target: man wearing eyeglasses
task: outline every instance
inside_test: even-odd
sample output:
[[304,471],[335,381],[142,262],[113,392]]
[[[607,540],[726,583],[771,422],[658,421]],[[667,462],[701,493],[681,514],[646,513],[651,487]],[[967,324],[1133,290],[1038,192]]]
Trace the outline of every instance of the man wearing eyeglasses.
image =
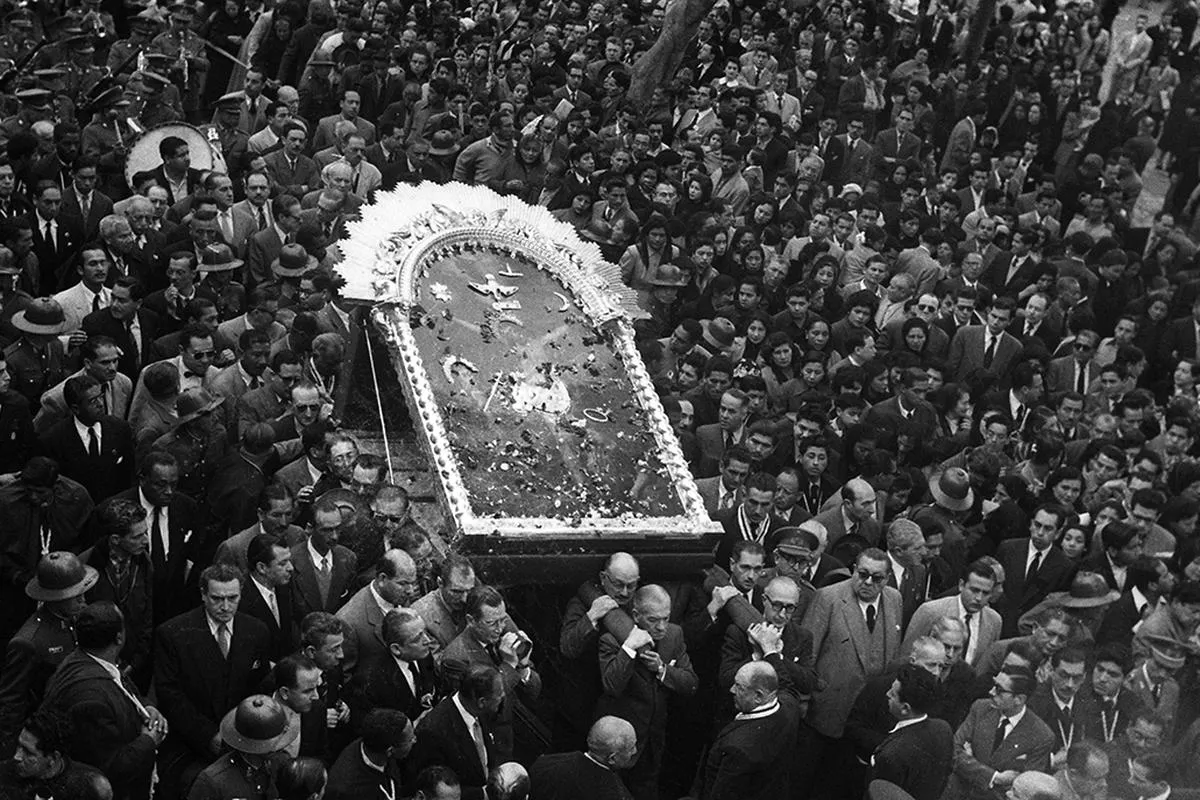
[[970,800],[999,800],[1020,774],[1031,770],[1049,772],[1051,751],[1054,745],[1054,735],[1044,721],[1025,706],[1037,683],[1030,671],[1010,667],[994,676],[990,697],[978,700],[973,704],[967,718],[954,734],[954,772],[948,796]]
[[946,331],[937,324],[940,304],[937,296],[931,293],[924,293],[919,296],[910,313],[889,323],[883,332],[887,340],[889,352],[902,351],[906,348],[903,332],[904,323],[910,318],[920,318],[927,323],[928,340],[924,352],[926,356],[938,359],[944,358],[950,347],[950,338]]
[[[820,737],[813,755],[819,759],[845,759],[847,752],[839,741],[855,698],[869,678],[882,674],[898,655],[901,642],[902,601],[899,592],[887,585],[890,568],[887,554],[875,547],[861,552],[854,565],[850,579],[818,590],[804,617],[803,626],[812,632],[816,657],[816,672],[825,686],[812,700],[807,721]],[[862,787],[853,787],[856,794]]]
[[561,689],[555,723],[555,739],[565,747],[578,747],[584,742],[594,717],[593,710],[602,690],[599,669],[599,642],[601,634],[606,630],[620,636],[619,630],[632,628],[632,602],[640,581],[640,568],[636,559],[628,553],[618,552],[608,558],[597,578],[584,584],[568,602],[560,631],[559,651],[564,658],[561,674]]
[[[775,576],[762,588],[762,605],[763,621],[744,629],[732,623],[725,628],[718,677],[719,687],[728,693],[739,669],[746,664],[759,661],[770,663],[781,678],[781,682],[803,698],[813,693],[818,686],[813,649],[812,634],[801,625],[801,616],[796,613],[800,603],[801,588],[791,577]],[[727,720],[733,709],[728,701],[722,704],[722,720]]]
[[1071,353],[1051,360],[1047,368],[1046,377],[1048,391],[1053,394],[1073,391],[1086,396],[1089,388],[1094,380],[1099,377],[1099,366],[1093,361],[1100,337],[1094,330],[1083,330],[1076,334]]

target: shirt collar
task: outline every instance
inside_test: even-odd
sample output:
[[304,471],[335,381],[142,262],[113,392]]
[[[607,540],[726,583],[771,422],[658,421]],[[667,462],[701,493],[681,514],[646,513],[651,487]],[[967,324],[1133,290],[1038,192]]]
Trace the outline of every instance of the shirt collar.
[[461,701],[460,693],[456,692],[452,697],[452,701],[459,713],[464,723],[469,731],[473,731],[474,726],[478,721],[477,717],[466,710]]
[[275,590],[262,584],[256,576],[252,574],[250,577],[252,582],[265,600],[275,595]]
[[306,544],[310,557],[315,567],[320,565],[321,561],[325,558],[330,558],[330,565],[332,568],[332,548],[329,553],[323,556],[315,548],[312,543],[311,536],[306,542]]
[[370,593],[379,607],[385,614],[395,609],[396,607],[382,598],[382,597],[377,591],[373,582],[369,585],[370,589]]
[[77,417],[73,417],[76,429],[82,441],[87,445],[89,431],[94,430],[98,439],[99,439],[101,432],[99,421],[90,426],[85,426]]
[[1022,707],[1022,709],[1015,715],[1011,717],[1005,717],[1002,715],[1001,719],[1007,719],[1009,723],[1009,727],[1007,733],[1011,733],[1024,717],[1027,709],[1026,707]]
[[[218,636],[218,631],[220,624],[211,617],[206,614],[205,616],[210,632],[216,640]],[[226,625],[230,635],[230,639],[232,642],[232,638],[234,626],[234,621],[231,619]]]
[[741,712],[736,715],[735,719],[740,721],[760,719],[771,716],[779,710],[780,706],[779,702],[777,698],[773,698],[772,700],[757,707],[753,710],[749,712]]
[[892,729],[890,733],[894,733],[906,727],[921,723],[928,719],[928,714],[923,714],[919,717],[898,721]]

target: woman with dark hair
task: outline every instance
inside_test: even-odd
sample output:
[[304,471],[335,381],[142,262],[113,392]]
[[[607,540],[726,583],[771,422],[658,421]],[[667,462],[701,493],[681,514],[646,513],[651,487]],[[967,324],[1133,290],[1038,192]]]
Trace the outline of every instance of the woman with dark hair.
[[911,317],[903,323],[901,330],[903,346],[907,351],[924,358],[928,349],[929,341],[929,325],[925,320],[919,317]]
[[519,142],[506,159],[501,177],[501,182],[504,193],[513,195],[530,204],[536,204],[545,184],[546,168],[542,160],[542,141],[536,133],[530,133],[522,136]]
[[890,384],[889,370],[882,360],[873,359],[863,364],[863,369],[866,374],[866,385],[863,393],[866,400],[872,405],[890,399],[892,395]]
[[739,339],[733,353],[735,365],[743,374],[759,374],[764,344],[770,332],[771,325],[769,316],[765,311],[755,310],[746,317],[739,331]]
[[810,291],[810,307],[812,312],[830,320],[841,319],[844,300],[838,290],[839,267],[836,259],[831,256],[824,255],[818,257],[814,262],[809,279],[804,283]]
[[1084,483],[1081,471],[1074,466],[1064,465],[1057,468],[1050,472],[1045,482],[1045,486],[1038,498],[1039,503],[1053,502],[1074,513],[1079,513],[1083,511],[1081,500]]
[[799,370],[799,353],[790,336],[782,332],[775,332],[768,335],[759,351],[763,365],[761,375],[767,385],[768,395],[772,397],[778,396],[784,385],[798,376]]
[[221,96],[225,94],[234,68],[234,62],[213,48],[236,54],[240,51],[242,43],[251,31],[252,23],[241,0],[223,0],[201,28],[200,37],[208,42],[207,55],[210,64],[202,99],[205,108],[209,107]]
[[289,760],[282,763],[279,768],[275,780],[278,800],[320,800],[324,797],[328,781],[328,773],[324,764],[316,758],[304,757]]
[[278,73],[283,56],[292,39],[296,21],[302,14],[292,1],[275,6],[271,11],[271,25],[269,30],[263,37],[251,60],[251,66],[269,78],[274,78]]
[[688,219],[691,215],[706,212],[712,196],[713,186],[711,178],[696,171],[687,177],[684,191],[677,208],[676,216],[682,219]]
[[848,427],[843,438],[842,452],[840,462],[840,467],[844,481],[859,476],[867,469],[882,432],[877,428],[867,423],[859,423]]
[[685,305],[680,312],[683,317],[699,320],[711,319],[728,314],[733,316],[737,286],[737,282],[732,276],[721,274],[712,279],[704,292],[695,302]]
[[1088,559],[1092,534],[1090,526],[1083,524],[1079,515],[1071,514],[1056,541],[1063,553],[1074,563],[1081,564]]
[[948,456],[960,452],[968,445],[972,421],[973,407],[969,390],[963,385],[956,383],[947,383],[926,397],[937,413],[938,425],[937,437],[940,441],[939,449]]
[[637,243],[629,245],[619,263],[623,282],[635,290],[647,291],[652,288],[652,281],[660,265],[672,263],[679,255],[679,249],[670,242],[668,219],[657,213],[652,213],[643,226]]
[[837,351],[833,350],[830,344],[831,336],[831,328],[828,322],[820,316],[810,315],[805,325],[803,346],[807,351],[820,352],[826,355],[827,364],[831,365],[840,361],[842,357]]
[[778,202],[768,194],[759,194],[750,198],[747,204],[747,212],[745,223],[761,235],[764,230],[775,223],[778,213]]

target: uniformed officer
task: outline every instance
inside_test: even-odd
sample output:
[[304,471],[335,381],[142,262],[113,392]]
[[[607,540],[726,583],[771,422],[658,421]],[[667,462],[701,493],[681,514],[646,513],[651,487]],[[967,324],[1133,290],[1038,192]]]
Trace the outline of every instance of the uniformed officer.
[[128,193],[124,173],[128,148],[136,136],[128,121],[132,101],[130,92],[115,85],[103,93],[91,104],[95,111],[91,121],[84,127],[81,137],[81,152],[97,160],[100,178],[99,188],[110,197],[120,197]]
[[16,91],[15,96],[20,103],[20,107],[16,114],[0,121],[0,146],[4,146],[12,136],[20,132],[30,132],[34,123],[40,120],[51,120],[53,116],[51,108],[52,92],[42,87],[30,87]]
[[33,49],[37,42],[34,30],[34,20],[26,10],[18,10],[7,15],[4,20],[6,33],[0,37],[0,51],[15,61],[19,61]]
[[[20,288],[22,268],[12,252],[4,247],[0,247],[0,345],[11,343],[20,337],[21,333],[12,324],[12,320],[16,313],[26,308],[33,300],[32,296]],[[3,383],[3,390],[9,390],[10,382],[6,373]],[[6,471],[0,469],[0,475]]]
[[100,0],[82,0],[80,5],[69,8],[64,12],[65,16],[71,19],[73,24],[79,27],[84,35],[91,37],[103,56],[116,39],[116,29],[113,17],[110,13],[102,10]]
[[138,68],[138,55],[149,48],[153,39],[161,30],[162,23],[156,13],[149,9],[145,9],[134,16],[131,22],[131,36],[114,42],[108,53],[106,64],[114,75],[130,74]]
[[11,324],[22,335],[3,351],[12,382],[11,388],[26,398],[32,407],[39,407],[43,391],[65,380],[68,372],[65,351],[57,336],[67,332],[70,327],[60,304],[52,298],[43,297],[32,300],[24,309],[15,313]]
[[181,493],[194,497],[206,496],[209,482],[216,468],[228,450],[228,438],[226,429],[214,412],[225,400],[220,396],[213,397],[205,387],[183,391],[176,400],[177,419],[173,429],[155,440],[153,449],[164,450],[174,455],[179,465],[178,489]]
[[190,3],[180,1],[169,5],[169,28],[153,40],[155,49],[170,57],[173,63],[171,74],[183,88],[184,117],[188,121],[199,120],[200,102],[209,66],[205,43],[191,28],[196,11]]
[[[7,645],[0,677],[0,757],[11,757],[24,720],[39,705],[49,677],[75,646],[73,622],[86,604],[85,593],[97,583],[98,572],[69,551],[46,552],[38,561],[35,574],[25,586],[25,595],[31,600],[42,604],[23,624]],[[42,489],[49,494],[53,489]]]
[[65,88],[67,95],[78,104],[86,95],[105,75],[104,70],[94,64],[96,48],[93,38],[85,33],[66,42],[71,60],[66,64]]
[[147,129],[166,123],[180,121],[182,116],[165,97],[166,91],[171,85],[167,76],[149,70],[134,74],[141,88],[138,105],[132,110],[132,115],[143,128]]
[[241,106],[245,96],[243,92],[233,92],[223,96],[217,101],[215,122],[217,135],[229,175],[236,186],[241,184],[241,161],[248,150],[249,136],[239,128]]
[[275,796],[275,775],[284,759],[283,752],[300,734],[299,720],[290,725],[284,708],[273,698],[265,695],[252,695],[241,702],[222,719],[220,730],[222,742],[232,749],[199,774],[189,795],[189,800],[229,800],[233,798],[260,800]]

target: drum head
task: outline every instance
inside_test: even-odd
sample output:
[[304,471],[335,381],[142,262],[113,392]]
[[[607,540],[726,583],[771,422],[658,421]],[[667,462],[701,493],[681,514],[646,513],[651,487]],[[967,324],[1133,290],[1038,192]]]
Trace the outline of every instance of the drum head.
[[181,139],[189,145],[190,167],[199,170],[211,170],[226,171],[226,165],[222,154],[212,146],[203,132],[189,124],[176,122],[163,124],[148,130],[136,140],[130,148],[126,158],[125,175],[130,189],[134,189],[134,178],[137,174],[155,169],[162,165],[163,161],[159,151],[159,146],[163,139],[173,136]]

